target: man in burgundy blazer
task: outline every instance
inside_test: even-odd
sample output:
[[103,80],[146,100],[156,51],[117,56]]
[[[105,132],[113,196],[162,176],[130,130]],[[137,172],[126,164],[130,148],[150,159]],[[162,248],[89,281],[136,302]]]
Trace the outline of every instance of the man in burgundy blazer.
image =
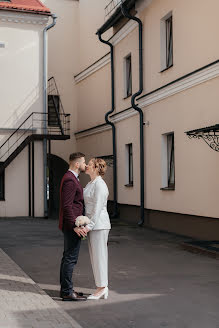
[[77,262],[80,248],[81,238],[87,235],[83,228],[77,227],[75,225],[75,221],[78,216],[83,215],[84,208],[83,189],[78,179],[79,172],[84,172],[86,168],[85,159],[85,155],[81,153],[72,153],[69,158],[70,165],[68,170],[63,177],[60,188],[60,206],[59,229],[63,231],[64,237],[64,250],[60,270],[60,280],[61,288],[60,295],[64,301],[85,301],[86,299],[82,293],[78,293],[73,290],[72,276],[74,267]]

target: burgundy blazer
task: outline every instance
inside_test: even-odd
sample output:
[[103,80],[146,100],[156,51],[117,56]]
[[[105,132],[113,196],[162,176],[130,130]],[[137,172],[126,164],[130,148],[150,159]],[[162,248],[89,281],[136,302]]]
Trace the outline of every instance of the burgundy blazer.
[[61,182],[60,189],[60,201],[59,224],[59,229],[63,231],[64,230],[72,230],[75,226],[75,221],[78,216],[83,215],[84,206],[83,193],[83,189],[79,181],[71,171],[67,171],[63,177]]

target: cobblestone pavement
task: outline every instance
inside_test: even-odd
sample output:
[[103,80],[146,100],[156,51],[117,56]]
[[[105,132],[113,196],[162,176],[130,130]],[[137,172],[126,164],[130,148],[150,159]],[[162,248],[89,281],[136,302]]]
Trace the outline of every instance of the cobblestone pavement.
[[[63,237],[57,226],[57,221],[40,219],[0,219],[0,248],[18,264],[31,278],[32,283],[17,282],[21,289],[18,296],[17,291],[12,293],[10,284],[15,285],[14,276],[25,277],[19,273],[14,274],[12,269],[5,270],[8,277],[0,279],[0,311],[7,314],[15,323],[11,328],[31,328],[28,322],[23,319],[33,315],[33,323],[36,317],[52,320],[53,316],[59,320],[63,317],[67,320],[60,308],[66,312],[73,321],[72,326],[84,328],[219,328],[219,261],[199,254],[193,254],[181,249],[179,244],[187,239],[169,234],[150,230],[133,225],[126,225],[121,222],[113,223],[109,238],[109,287],[110,291],[108,300],[80,302],[62,302],[59,296],[59,267],[63,249]],[[82,241],[79,260],[74,273],[74,283],[77,291],[88,293],[92,292],[95,287],[88,252],[87,241]],[[33,328],[54,327],[54,322],[42,321]],[[12,296],[9,308],[5,313],[7,304],[1,294]],[[38,304],[31,304],[39,298],[48,301],[47,305]],[[48,295],[41,294],[33,281],[37,283]],[[16,304],[22,308],[15,308],[15,300],[19,300]],[[0,326],[0,328],[9,328],[6,326]],[[31,287],[31,292],[27,289]],[[66,327],[60,324],[62,328]]]
[[36,284],[32,279],[27,276],[19,266],[13,261],[0,249],[0,327],[3,328],[78,328],[80,327],[71,317],[67,315],[65,311]]

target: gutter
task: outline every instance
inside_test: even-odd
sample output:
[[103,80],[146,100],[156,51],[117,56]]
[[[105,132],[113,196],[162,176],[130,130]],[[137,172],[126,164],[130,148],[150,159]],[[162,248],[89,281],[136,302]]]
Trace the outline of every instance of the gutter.
[[[51,15],[53,22],[49,25],[44,28],[43,33],[43,111],[44,115],[43,122],[43,134],[47,136],[47,100],[48,102],[47,95],[47,82],[48,78],[47,67],[48,69],[47,61],[48,57],[47,42],[47,31],[56,25],[57,16],[54,14]],[[45,137],[43,140],[43,161],[44,181],[44,217],[48,217],[47,193],[47,140]]]
[[110,125],[112,127],[113,157],[114,162],[113,169],[113,188],[114,192],[113,211],[113,215],[110,217],[114,218],[118,217],[118,213],[117,186],[117,160],[116,139],[116,131],[115,124],[110,121],[109,120],[109,115],[113,113],[115,109],[115,93],[114,72],[114,48],[112,44],[108,41],[102,39],[101,34],[100,32],[95,33],[98,35],[100,42],[101,42],[110,46],[111,62],[111,110],[109,111],[105,114],[105,118],[106,124]]
[[121,9],[123,16],[128,18],[137,22],[139,26],[139,89],[136,93],[132,95],[131,100],[131,104],[132,108],[136,110],[139,114],[140,124],[140,205],[141,211],[140,215],[141,217],[139,222],[137,223],[141,226],[143,225],[145,220],[144,205],[145,192],[144,189],[145,180],[144,167],[144,117],[142,109],[137,106],[135,102],[136,98],[137,97],[142,93],[143,89],[143,62],[142,33],[143,30],[142,21],[138,18],[129,14],[127,7],[123,4],[121,4]]
[[[122,12],[121,11],[121,6],[118,6],[118,7],[115,11],[98,30],[96,34],[102,34],[108,30],[110,28],[116,24],[123,16]],[[134,7],[136,0],[120,0],[120,2],[124,4],[128,9],[129,10]]]

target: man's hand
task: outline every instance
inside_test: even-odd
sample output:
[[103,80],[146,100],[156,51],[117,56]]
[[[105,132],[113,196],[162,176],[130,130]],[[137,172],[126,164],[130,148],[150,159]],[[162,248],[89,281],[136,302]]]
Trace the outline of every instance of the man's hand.
[[87,235],[87,234],[84,230],[84,228],[76,227],[75,226],[74,230],[79,237],[86,237]]
[[90,230],[86,225],[84,228],[83,226],[83,231],[87,234]]

